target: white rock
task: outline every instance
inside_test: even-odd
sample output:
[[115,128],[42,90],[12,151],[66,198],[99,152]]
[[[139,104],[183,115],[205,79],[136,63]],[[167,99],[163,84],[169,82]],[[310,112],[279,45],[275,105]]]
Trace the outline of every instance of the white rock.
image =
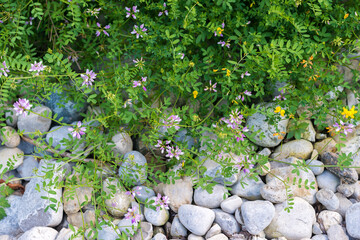
[[48,227],[34,227],[24,233],[18,240],[55,240],[56,236],[58,233],[55,229]]
[[[18,128],[18,130],[23,131],[25,136],[29,136],[30,133],[35,133],[33,132],[39,131],[43,133],[47,132],[50,128],[51,123],[52,111],[48,107],[40,105],[35,107],[30,110],[35,113],[30,113],[25,116],[21,115],[19,116],[17,124]],[[44,116],[48,116],[50,118],[42,117]]]
[[225,235],[221,233],[222,234],[218,234],[212,237],[207,239],[208,240],[228,240],[228,237]]
[[[169,217],[169,211],[163,207],[162,207],[157,211],[153,210],[150,208],[145,207],[144,210],[144,214],[145,218],[147,221],[155,226],[161,226],[165,224],[168,221]],[[154,200],[155,202],[156,197],[153,197],[149,198],[149,201]],[[154,204],[153,202],[153,206],[155,206]]]
[[[55,240],[66,240],[70,239],[77,240],[81,240],[84,238],[80,235],[82,234],[77,234],[77,233],[72,231],[71,229],[64,228],[62,229],[61,229],[57,236]],[[76,227],[74,227],[74,228],[76,232],[78,228]]]
[[175,184],[169,183],[171,184],[165,184],[163,189],[164,195],[168,196],[170,200],[170,204],[169,205],[172,210],[177,213],[180,206],[186,204],[191,204],[192,200],[193,192],[193,185],[191,179],[183,178],[185,179],[181,179],[175,180]]
[[316,197],[317,199],[326,209],[331,210],[335,210],[339,208],[339,200],[335,194],[334,193],[334,192],[328,189],[321,189],[316,193]]
[[194,193],[194,201],[196,205],[209,208],[218,208],[223,200],[227,198],[228,190],[223,186],[218,184],[212,187],[212,193],[209,193],[205,190],[201,188],[197,188]]
[[213,209],[213,211],[215,214],[215,223],[217,223],[221,228],[223,233],[224,233],[229,236],[237,233],[241,230],[240,226],[236,220],[234,216],[219,209]]
[[234,195],[230,197],[221,202],[220,206],[223,211],[232,214],[234,214],[236,209],[240,207],[242,203],[243,202],[241,198],[236,195]]
[[275,216],[269,226],[265,230],[266,235],[268,238],[283,237],[290,239],[294,239],[310,238],[312,234],[312,226],[315,222],[315,211],[311,205],[306,201],[301,198],[294,197],[293,206],[289,213],[283,209],[288,206],[286,202],[275,205]]
[[272,220],[275,215],[275,209],[273,205],[273,204],[268,201],[264,201],[259,200],[255,201],[249,201],[242,204],[241,209],[241,214],[247,231],[253,235],[257,235],[258,234],[262,231],[270,224]]
[[191,234],[188,236],[188,240],[204,240],[205,238],[204,237],[193,234]]
[[214,224],[213,225],[206,234],[205,237],[205,239],[207,239],[221,233],[221,227],[217,224],[216,223]]
[[129,134],[125,132],[119,132],[112,137],[112,143],[113,141],[115,145],[112,149],[115,155],[120,157],[133,150],[133,143],[131,138]]
[[193,205],[185,204],[181,206],[180,207],[178,213],[180,222],[191,232],[197,235],[202,236],[206,234],[206,233],[210,228],[215,219],[215,213],[211,210],[206,208]]
[[310,169],[316,176],[321,174],[322,172],[323,174],[324,169],[324,165],[321,161],[317,160],[312,160],[310,159],[306,161],[306,163],[309,167]]
[[354,238],[360,238],[360,203],[356,203],[351,206],[351,208],[350,206],[346,212],[345,223],[346,221],[346,229],[349,235]]
[[[109,197],[111,198],[105,200],[106,207],[107,209],[113,216],[120,217],[124,216],[127,212],[132,200],[130,195],[125,194],[126,190],[120,183],[117,179],[113,178],[108,178],[104,181],[103,186],[103,190],[112,197]],[[115,194],[113,191],[110,187],[111,186],[115,186]]]
[[294,157],[300,159],[307,159],[310,157],[313,150],[313,146],[312,143],[306,140],[302,139],[298,140],[293,140],[289,142],[283,144],[275,149],[273,154],[270,157],[276,160],[281,160],[290,157]]
[[330,172],[326,170],[324,172],[316,177],[317,183],[319,188],[321,189],[326,188],[334,192],[336,192],[336,189],[339,184],[340,184],[340,180],[339,177]]
[[279,178],[274,178],[270,180],[262,187],[260,191],[261,195],[264,199],[269,201],[273,203],[281,203],[285,201],[287,197],[285,185],[283,181],[282,177],[277,177]]
[[258,177],[258,181],[255,181],[255,180],[248,177],[245,173],[241,172],[239,178],[236,182],[232,187],[231,193],[240,197],[245,198],[249,200],[258,200],[262,199],[262,197],[260,193],[260,189],[265,185],[263,181],[259,178]]
[[[8,169],[8,170],[4,172],[8,172],[10,170],[15,169],[21,165],[23,163],[24,155],[23,151],[18,148],[14,148],[2,147],[0,149],[0,165],[1,163],[2,167],[0,167],[0,174],[6,169]],[[10,164],[10,169],[9,169],[8,164]]]
[[331,225],[327,231],[327,235],[329,240],[347,240],[349,239],[344,230],[341,226],[336,224],[336,225]]
[[182,237],[186,237],[187,235],[187,230],[180,221],[178,217],[178,215],[176,215],[173,220],[172,224],[171,225],[171,236],[173,237],[177,237],[181,238]]
[[313,240],[328,240],[328,239],[327,235],[323,234],[319,234],[321,235],[315,235],[310,239]]
[[140,224],[140,228],[135,235],[134,234],[133,240],[150,240],[152,238],[153,234],[153,227],[151,223],[146,222],[142,221]]
[[343,220],[340,214],[336,212],[327,210],[324,210],[320,212],[318,216],[318,221],[325,231],[327,231],[328,230],[330,226],[337,224],[341,224],[342,220]]
[[345,216],[347,210],[353,203],[343,195],[340,193],[336,193],[334,194],[338,197],[339,201],[339,208],[334,211],[338,212],[342,217],[346,217]]
[[17,147],[20,143],[20,137],[18,133],[17,133],[15,129],[9,126],[6,126],[1,129],[0,139],[7,147],[12,148]]

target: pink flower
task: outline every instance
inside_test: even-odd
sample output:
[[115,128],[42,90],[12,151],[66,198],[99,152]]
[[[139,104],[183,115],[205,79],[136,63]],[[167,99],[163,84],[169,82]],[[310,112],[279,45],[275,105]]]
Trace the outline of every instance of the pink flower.
[[97,24],[97,26],[101,29],[96,31],[96,35],[97,37],[100,36],[101,32],[102,31],[105,35],[109,36],[108,32],[104,29],[109,29],[110,27],[110,25],[106,25],[103,29],[101,26],[99,22],[95,23]]
[[163,208],[168,209],[169,209],[168,204],[170,204],[170,200],[168,196],[163,196],[163,198],[159,192],[155,200],[156,211],[158,211]]
[[102,8],[96,8],[92,10],[88,9],[87,8],[87,13],[90,13],[92,15],[90,16],[95,16],[97,18],[99,17],[97,16],[99,13],[101,9]]
[[251,163],[245,155],[245,157],[241,157],[237,159],[238,164],[234,166],[236,167],[240,170],[242,169],[244,173],[250,173],[250,169],[254,168],[254,164]]
[[8,76],[7,72],[9,72],[8,68],[7,67],[5,60],[2,64],[4,66],[0,67],[0,77],[3,75],[7,77]]
[[171,160],[174,156],[178,161],[181,154],[182,155],[185,153],[180,150],[178,146],[174,147],[167,146],[166,149],[167,153],[166,157],[169,157]]
[[21,115],[22,113],[25,118],[26,115],[26,110],[30,110],[30,109],[32,106],[27,99],[23,98],[25,99],[18,98],[20,99],[18,101],[14,103],[14,109],[16,113],[16,115]]
[[352,133],[353,132],[353,128],[356,127],[352,124],[349,124],[347,125],[343,122],[340,120],[340,124],[338,123],[334,124],[333,126],[335,130],[335,131],[339,132],[343,130],[343,133],[347,136],[348,133]]
[[127,7],[125,7],[126,11],[127,11],[126,14],[126,18],[129,18],[131,14],[131,16],[135,19],[136,19],[135,13],[139,12],[139,10],[137,10],[137,6],[133,6],[132,9],[131,9]]
[[164,12],[166,16],[167,14],[168,16],[168,11],[166,9],[166,3],[163,4],[163,5],[165,9],[163,12],[159,12],[158,16],[162,16]]
[[148,30],[144,27],[144,24],[143,24],[139,26],[141,27],[140,28],[136,25],[134,25],[134,28],[132,32],[130,33],[132,34],[136,34],[136,38],[139,38],[139,35],[142,39],[143,37],[142,33],[143,34],[147,35],[146,31]]
[[180,127],[176,125],[179,124],[181,122],[181,118],[177,115],[171,115],[166,119],[168,120],[161,120],[161,121],[164,125],[165,129],[173,127],[175,127],[176,130],[179,130],[180,128]]
[[141,215],[139,214],[137,214],[138,209],[135,205],[134,207],[128,209],[128,211],[125,215],[125,219],[131,219],[131,223],[135,225],[136,224],[141,220]]
[[148,81],[147,80],[147,77],[141,77],[141,81],[133,81],[133,88],[140,86],[142,86],[143,90],[146,91],[147,91],[146,86],[145,88],[144,82]]
[[91,72],[88,68],[86,71],[86,74],[80,74],[81,78],[84,80],[82,84],[82,86],[84,85],[91,86],[94,81],[94,78],[95,80],[97,74],[94,73],[92,69]]
[[222,47],[225,46],[226,42],[225,44],[225,41],[220,41],[216,44],[220,44]]
[[210,79],[209,84],[209,85],[207,88],[206,86],[204,90],[207,91],[208,89],[211,93],[211,91],[217,92],[216,87],[217,83],[213,84],[212,86],[211,81]]
[[165,149],[167,149],[168,145],[172,142],[169,140],[165,141],[165,143],[162,142],[164,141],[158,140],[157,139],[158,144],[154,146],[160,148],[162,154],[163,152],[164,154]]
[[245,73],[241,74],[241,78],[244,78],[244,76],[250,76],[250,75],[247,70]]
[[42,64],[42,62],[41,60],[38,64],[35,60],[34,64],[31,64],[31,68],[28,70],[31,72],[36,72],[35,75],[38,76],[40,72],[44,70],[46,66]]
[[178,53],[178,55],[181,55],[180,59],[184,59],[185,54],[183,53]]
[[128,191],[125,192],[126,195],[131,195],[131,198],[134,199],[136,195],[140,195],[140,192],[137,192],[142,189],[140,188],[142,187],[138,186],[136,187],[132,190]]
[[81,137],[81,135],[84,135],[86,130],[86,128],[85,127],[81,127],[82,123],[79,121],[78,120],[77,126],[74,128],[68,128],[69,132],[70,130],[73,137],[77,137],[79,140]]

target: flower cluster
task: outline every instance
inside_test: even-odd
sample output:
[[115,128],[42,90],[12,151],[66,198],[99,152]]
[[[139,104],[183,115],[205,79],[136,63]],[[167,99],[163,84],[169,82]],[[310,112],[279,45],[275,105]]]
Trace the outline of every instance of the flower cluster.
[[223,32],[225,27],[225,23],[223,22],[220,28],[219,26],[215,32],[214,30],[214,36],[218,36],[223,37],[222,31]]
[[164,13],[167,17],[168,13],[168,10],[166,10],[166,3],[163,4],[163,5],[165,9],[164,11],[159,12],[158,16],[162,16]]
[[302,59],[301,64],[303,64],[303,66],[305,69],[308,65],[311,70],[312,68],[312,64],[313,66],[312,59],[313,61],[313,56],[311,56],[310,55],[309,60],[303,60]]
[[276,109],[274,111],[274,113],[281,113],[279,114],[283,117],[285,115],[285,111],[283,108],[282,110],[280,106],[276,107]]
[[209,86],[205,87],[205,89],[203,90],[208,91],[208,89],[211,93],[211,91],[216,92],[217,92],[216,87],[217,83],[212,84],[210,79],[209,84]]
[[26,115],[26,110],[31,110],[29,109],[33,106],[29,103],[29,100],[25,99],[26,98],[22,99],[20,97],[18,101],[14,103],[14,109],[16,113],[16,115],[20,115],[23,114],[24,118]]
[[136,34],[136,38],[139,38],[139,35],[142,39],[143,37],[142,33],[143,34],[147,35],[146,31],[148,30],[144,27],[144,24],[141,24],[139,28],[137,25],[134,25],[134,28],[132,32],[130,33],[132,34]]
[[32,25],[32,21],[34,18],[33,17],[29,17],[29,21],[27,21],[26,20],[25,25],[29,25],[27,24]]
[[237,163],[235,166],[236,167],[240,170],[242,169],[244,173],[250,173],[250,169],[254,168],[254,164],[251,163],[251,161],[249,161],[247,157],[242,156],[237,159],[237,161],[238,165]]
[[169,146],[168,145],[172,142],[169,140],[167,140],[164,142],[160,140],[157,140],[158,144],[154,146],[160,148],[162,154],[163,152],[164,154],[165,148],[166,150]]
[[329,133],[332,132],[331,134],[332,136],[334,135],[333,131],[345,133],[344,134],[347,136],[348,133],[352,133],[355,126],[352,124],[347,124],[340,120],[340,125],[339,123],[335,123],[333,126],[327,127]]
[[142,86],[143,90],[146,91],[147,91],[147,90],[144,84],[147,80],[147,77],[141,77],[142,80],[140,81],[133,81],[133,88],[140,86]]
[[244,137],[246,137],[244,134],[244,132],[248,132],[250,130],[246,127],[244,127],[240,124],[242,124],[243,114],[242,116],[237,108],[236,110],[232,110],[231,114],[230,114],[229,118],[221,118],[220,120],[226,124],[228,124],[226,126],[234,132],[234,136],[237,142],[242,141],[244,141]]
[[137,6],[133,6],[132,8],[125,7],[126,11],[127,11],[126,14],[126,18],[129,18],[130,16],[131,15],[135,20],[136,18],[135,12],[136,13],[140,11],[138,9],[137,11]]
[[34,64],[31,64],[31,66],[29,70],[31,72],[35,72],[35,76],[38,76],[41,72],[42,71],[44,70],[46,66],[42,64],[42,62],[41,60],[38,64],[35,60]]
[[135,205],[134,207],[128,209],[128,211],[125,215],[125,219],[131,219],[131,223],[133,224],[137,224],[141,219],[141,215],[137,213],[138,211],[138,209]]
[[223,41],[219,41],[217,44],[221,45],[221,47],[227,46],[225,47],[230,48],[230,43],[228,42]]
[[97,74],[94,73],[93,70],[89,71],[91,70],[87,69],[85,74],[80,74],[81,78],[84,80],[82,84],[82,86],[84,85],[91,86],[94,81],[94,78],[95,80]]
[[136,195],[140,195],[140,192],[137,192],[143,188],[139,186],[137,186],[132,190],[126,191],[125,193],[126,195],[130,195],[132,199],[134,199]]
[[[243,93],[236,97],[236,100],[238,100],[244,101],[245,100],[245,96],[244,98],[245,94],[246,96],[250,96],[253,94],[249,91],[247,90],[246,89]],[[236,101],[234,102],[238,103]]]
[[82,125],[82,124],[79,120],[75,128],[68,128],[68,129],[71,133],[74,138],[77,137],[79,140],[81,137],[81,135],[84,135],[86,130],[86,128],[85,127],[81,127]]
[[274,133],[273,136],[278,136],[278,139],[283,139],[285,134],[286,134],[286,133],[282,131],[278,133]]
[[345,118],[352,117],[350,118],[354,118],[354,114],[358,112],[358,111],[355,110],[355,106],[351,106],[353,107],[349,110],[347,110],[344,106],[343,108],[343,112],[340,114],[345,115]]
[[102,31],[105,35],[109,36],[108,32],[104,29],[109,29],[110,27],[110,25],[106,25],[103,29],[101,26],[99,22],[95,23],[97,24],[97,26],[101,29],[96,31],[96,36],[99,37]]
[[4,66],[0,67],[0,77],[3,75],[7,77],[8,76],[7,72],[9,72],[9,70],[7,66],[5,61],[1,64]]
[[193,91],[193,96],[196,100],[197,94],[198,96],[198,91],[194,90],[196,91]]
[[176,124],[179,124],[181,122],[181,118],[177,115],[171,115],[165,120],[161,120],[161,121],[164,125],[165,129],[172,128],[170,127],[175,127],[176,130],[178,130],[181,128]]
[[166,149],[167,153],[166,157],[169,157],[171,160],[174,156],[178,161],[180,157],[181,154],[182,156],[184,153],[178,146],[174,147],[175,146],[169,147],[171,146],[167,146]]
[[159,192],[155,200],[156,211],[158,211],[163,208],[168,209],[169,209],[168,203],[169,204],[170,204],[170,200],[168,196],[161,196],[161,195]]
[[285,93],[284,89],[281,89],[280,93],[282,93],[274,97],[273,101],[274,99],[274,101],[278,99],[279,100],[286,100],[286,98],[282,95]]
[[144,69],[143,68],[145,61],[146,60],[143,60],[142,56],[140,60],[138,59],[132,61],[135,63],[135,67],[139,67],[140,69]]
[[99,17],[97,16],[99,13],[101,9],[102,8],[96,8],[92,10],[88,9],[87,10],[86,12],[91,14],[91,16],[95,16],[97,18]]
[[248,71],[246,71],[246,72],[241,74],[241,77],[243,80],[244,76],[248,76],[252,75],[248,73]]

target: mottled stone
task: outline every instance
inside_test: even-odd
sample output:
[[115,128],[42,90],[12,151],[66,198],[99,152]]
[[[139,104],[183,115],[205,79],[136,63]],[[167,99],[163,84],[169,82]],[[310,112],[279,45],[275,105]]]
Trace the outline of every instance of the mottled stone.
[[172,237],[177,237],[181,238],[182,237],[186,237],[187,235],[187,230],[184,226],[180,221],[178,215],[176,215],[173,220],[172,223],[171,228],[171,232],[170,232]]
[[151,223],[146,222],[142,221],[140,224],[140,227],[135,235],[134,234],[133,240],[150,240],[152,238],[153,234],[153,227]]
[[216,223],[220,226],[222,230],[226,235],[230,236],[236,233],[240,232],[241,229],[239,224],[236,220],[234,216],[219,209],[213,209],[213,211],[215,214],[215,223]]
[[6,147],[12,148],[17,147],[20,143],[20,137],[16,130],[13,128],[9,126],[6,126],[1,129],[0,140],[4,143]]
[[242,204],[241,209],[241,214],[247,231],[253,235],[257,235],[258,234],[262,231],[270,224],[272,220],[275,215],[275,209],[273,205],[273,204],[268,201],[264,201],[259,200],[255,201],[249,201]]
[[[52,112],[48,107],[40,105],[35,107],[31,109],[33,111],[25,116],[21,115],[20,114],[17,125],[19,131],[24,131],[24,136],[29,136],[30,133],[35,133],[33,132],[39,131],[43,133],[47,132],[50,128],[51,122]],[[43,116],[48,116],[48,118],[47,118]]]
[[248,175],[242,172],[239,177],[239,179],[232,187],[231,193],[240,197],[245,198],[249,200],[258,200],[262,199],[262,197],[260,193],[260,190],[265,184],[259,177],[257,181],[246,176]]
[[95,217],[95,211],[93,210],[87,210],[83,213],[79,212],[67,215],[67,219],[69,223],[70,224],[79,228],[84,227],[86,228],[89,227],[94,224],[96,220]]
[[185,179],[181,179],[175,180],[175,184],[169,183],[171,184],[165,184],[163,190],[164,195],[168,196],[171,200],[169,205],[172,210],[176,213],[178,212],[179,207],[185,204],[189,204],[192,202],[193,190],[193,185],[191,179],[183,178]]
[[337,151],[336,146],[335,147],[336,143],[332,138],[327,138],[323,140],[314,144],[314,148],[320,155],[322,158],[323,153],[328,152],[333,152],[333,153]]
[[306,161],[306,163],[309,167],[310,169],[316,176],[321,174],[324,170],[324,165],[321,161],[317,160],[312,160],[310,159]]
[[145,182],[147,178],[147,174],[145,165],[147,164],[145,156],[140,153],[141,152],[136,151],[132,151],[125,154],[123,162],[120,167],[119,170],[119,177],[123,180],[128,182],[132,185],[139,185]]
[[334,210],[338,209],[339,205],[339,200],[335,194],[331,190],[327,189],[321,189],[316,193],[316,197],[319,202],[327,209],[330,210]]
[[133,150],[133,143],[131,138],[129,134],[125,132],[119,132],[112,137],[112,141],[115,145],[112,149],[112,150],[116,156],[120,157]]
[[336,224],[337,225],[332,225],[327,231],[327,235],[329,240],[347,240],[349,239],[344,230],[340,225]]
[[342,218],[340,214],[336,212],[327,210],[324,210],[320,212],[318,216],[318,221],[324,230],[326,231],[328,230],[330,226],[337,224],[341,224],[342,220]]
[[[349,183],[347,184],[355,183],[358,179],[358,174],[355,169],[351,168],[345,168],[341,169],[340,167],[327,167],[327,170],[331,172],[339,177],[342,183]],[[325,165],[337,165],[339,155],[331,152],[326,152],[322,154],[322,161],[323,161]]]
[[349,235],[354,238],[360,238],[360,203],[356,203],[347,209],[345,219],[346,225],[346,229]]
[[322,189],[326,188],[332,190],[330,191],[336,192],[336,189],[339,184],[340,184],[340,180],[339,177],[332,173],[326,170],[324,172],[316,177],[317,183],[319,188]]
[[[113,216],[120,217],[124,216],[126,214],[131,203],[131,196],[126,194],[126,190],[120,183],[118,179],[112,178],[108,178],[104,181],[103,185],[103,189],[109,196],[110,194],[110,198],[105,200],[106,207],[107,209]],[[111,189],[115,187],[115,191]],[[114,186],[112,187],[110,189],[110,186]]]
[[54,229],[49,227],[34,227],[29,230],[25,232],[22,236],[17,239],[19,240],[55,240],[56,236],[58,233],[59,232]]
[[276,160],[281,160],[290,157],[294,157],[300,159],[308,159],[313,151],[313,147],[312,143],[306,140],[302,139],[298,140],[293,140],[289,142],[283,144],[275,149],[273,154],[270,157]]

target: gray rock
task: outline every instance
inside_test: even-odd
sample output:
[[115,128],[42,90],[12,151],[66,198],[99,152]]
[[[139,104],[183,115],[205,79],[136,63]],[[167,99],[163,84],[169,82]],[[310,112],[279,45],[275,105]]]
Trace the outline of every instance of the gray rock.
[[[72,231],[71,229],[70,229],[65,228],[61,229],[57,236],[55,240],[66,240],[70,239],[75,240],[82,240],[83,238],[80,234],[76,234],[78,233]],[[74,227],[75,231],[76,231],[79,229],[76,227]]]
[[312,240],[329,240],[327,236],[328,235],[322,234],[318,235],[314,235],[311,239]]
[[294,157],[300,159],[308,159],[313,151],[313,147],[312,143],[306,140],[302,139],[298,140],[293,140],[289,142],[283,144],[275,149],[273,154],[270,157],[276,160],[281,160],[290,157]]
[[128,219],[124,218],[120,220],[118,224],[118,227],[120,231],[125,233],[128,237],[133,236],[137,230],[137,224],[132,224],[131,219]]
[[324,172],[316,177],[317,183],[319,188],[321,189],[326,188],[334,192],[336,192],[336,189],[339,184],[340,184],[340,180],[338,176],[335,175],[327,170],[324,171]]
[[[56,212],[49,208],[45,213],[45,209],[51,204],[55,204],[48,199],[40,198],[43,196],[49,197],[47,192],[40,186],[40,192],[36,189],[37,183],[42,187],[44,182],[48,184],[49,179],[44,180],[41,178],[32,178],[26,186],[26,189],[22,199],[23,204],[20,207],[18,213],[18,222],[20,227],[24,232],[32,228],[32,227],[41,226],[51,227],[56,226],[61,222],[63,215],[63,204],[61,203],[62,193],[62,188],[57,188],[53,187],[51,190],[56,194],[51,194],[51,198],[56,200],[58,205],[55,205]],[[48,163],[44,163],[43,160],[39,168],[42,169],[41,166],[52,166]]]
[[339,205],[339,200],[335,194],[331,190],[327,189],[321,189],[316,193],[316,197],[319,202],[327,209],[330,210],[334,210],[338,209]]
[[166,236],[162,233],[158,233],[151,239],[154,240],[167,240]]
[[125,154],[123,162],[119,169],[119,175],[122,180],[128,182],[130,181],[130,184],[135,185],[139,185],[145,182],[147,178],[146,165],[146,159],[140,152],[136,151],[132,151]]
[[[25,116],[21,115],[19,116],[17,126],[19,131],[25,131],[24,136],[29,136],[30,133],[35,133],[33,132],[39,131],[43,133],[47,132],[50,128],[51,122],[52,112],[48,107],[40,105],[35,107],[31,110],[35,113],[31,113]],[[44,117],[42,116],[48,116],[48,118]]]
[[22,205],[21,196],[11,195],[7,198],[7,200],[10,205],[10,207],[4,209],[6,214],[4,218],[0,220],[0,235],[4,234],[14,236],[15,236],[23,231],[19,228],[18,220],[18,210],[21,205]]
[[18,240],[55,240],[56,236],[58,233],[59,232],[54,229],[49,227],[34,227],[24,233]]
[[213,209],[213,211],[215,214],[215,223],[217,223],[221,228],[224,233],[229,236],[236,233],[240,232],[241,229],[239,224],[236,220],[234,216],[228,213],[226,213],[219,209]]
[[334,194],[338,197],[339,201],[339,209],[338,207],[335,211],[339,213],[342,217],[346,217],[345,216],[347,210],[353,203],[343,195],[340,193],[336,193]]
[[206,233],[210,228],[215,219],[215,213],[211,210],[206,208],[193,205],[186,204],[179,206],[178,214],[180,222],[191,232],[197,235],[202,236],[206,234]]
[[341,184],[337,187],[337,191],[342,194],[346,197],[350,197],[354,193],[355,189],[354,188],[354,184]]
[[236,209],[240,207],[242,204],[242,199],[236,195],[234,195],[230,197],[221,202],[220,206],[223,211],[232,214],[234,214]]
[[150,188],[145,186],[136,186],[135,188],[134,186],[132,190],[135,191],[135,196],[139,201],[143,203],[149,198],[155,196],[155,192]]
[[280,178],[274,178],[270,180],[262,187],[260,191],[261,195],[264,199],[269,201],[273,203],[281,203],[285,201],[286,201],[287,197],[286,190],[284,182],[280,181],[282,180],[282,177],[278,177]]
[[[74,139],[71,134],[71,131],[69,131],[69,126],[55,126],[50,129],[50,131],[46,136],[46,141],[49,145],[51,138],[52,140],[52,147],[57,149],[59,151],[66,149],[67,150],[74,153],[84,151],[85,147],[85,142],[80,143],[80,145],[77,145],[76,148],[69,147],[65,142],[69,142],[74,140],[72,139]],[[77,122],[76,122],[75,122],[71,124],[76,126]]]
[[346,218],[345,216],[346,224],[346,229],[349,235],[354,238],[360,238],[360,203],[355,203],[351,207],[350,206],[346,212]]
[[14,108],[7,108],[5,111],[6,125],[13,127],[16,127],[17,125],[18,120],[18,116],[16,114],[16,110],[15,112]]
[[313,234],[317,235],[318,234],[323,234],[323,230],[321,228],[319,223],[317,222],[316,221],[313,225],[312,230]]
[[327,235],[329,240],[347,240],[349,239],[344,230],[340,225],[332,225],[327,231]]
[[21,139],[19,146],[18,144],[18,148],[24,152],[24,154],[32,154],[34,151],[34,145],[31,144],[22,140]]
[[323,229],[326,231],[328,230],[330,226],[338,224],[341,224],[342,220],[343,220],[340,214],[336,212],[327,210],[324,210],[320,212],[318,216],[318,221]]
[[[87,108],[86,104],[82,103],[81,105],[76,103],[75,101],[70,100],[70,96],[64,93],[54,92],[49,96],[51,98],[45,102],[44,105],[50,108],[54,114],[54,115],[57,114],[57,117],[55,119],[59,121],[61,117],[62,118],[61,122],[66,123],[71,123],[75,121],[81,121],[83,118],[80,114],[85,112]],[[80,106],[80,108],[77,107]]]
[[268,148],[263,148],[262,150],[258,152],[259,155],[268,156],[272,155],[271,154],[271,150]]
[[[0,175],[5,169],[5,172],[8,172],[9,170],[15,169],[20,166],[23,162],[24,156],[24,152],[17,148],[0,147],[0,165],[1,163],[2,167],[0,167]],[[9,168],[10,165],[10,169]]]
[[228,237],[225,235],[221,233],[219,234],[218,234],[212,237],[207,239],[208,240],[228,240]]
[[195,139],[191,136],[190,135],[186,129],[185,129],[176,133],[175,141],[177,142],[181,142],[186,144],[187,148],[187,149],[191,149],[195,144]]
[[193,192],[193,187],[192,180],[187,178],[183,178],[185,179],[179,179],[175,180],[175,184],[169,183],[171,184],[165,184],[163,188],[164,195],[168,196],[170,200],[170,204],[169,205],[172,210],[176,213],[177,213],[180,206],[186,204],[191,204],[192,200]]
[[298,197],[294,197],[294,202],[293,208],[288,212],[284,210],[288,206],[286,202],[275,205],[275,215],[269,226],[265,230],[267,238],[284,237],[288,239],[295,239],[310,238],[312,234],[312,226],[315,222],[316,218],[315,215],[315,211],[309,203],[303,199]]
[[178,217],[178,215],[176,215],[173,220],[172,223],[171,227],[171,231],[170,233],[172,237],[179,237],[177,238],[186,237],[187,235],[187,230],[184,226],[180,221]]
[[[259,138],[260,134],[258,134],[252,139],[250,140],[252,141],[257,145],[264,147],[274,147],[278,145],[282,140],[276,136],[272,135],[277,132],[286,132],[287,125],[289,120],[284,118],[280,121],[275,123],[275,126],[269,124],[266,116],[260,113],[255,113],[247,118],[246,126],[249,130],[253,128],[253,132],[257,132],[259,129],[261,133],[263,133],[265,137],[261,139]],[[271,108],[275,109],[275,105],[273,104],[267,104],[266,103],[265,108]]]
[[[118,179],[112,178],[108,178],[104,181],[103,185],[103,189],[109,196],[110,194],[110,198],[105,200],[106,207],[107,209],[113,216],[120,217],[124,216],[127,212],[132,200],[131,196],[126,194],[126,190],[121,184]],[[111,189],[115,187],[115,192]]]
[[[331,167],[327,167],[327,170],[333,173],[339,177],[342,183],[346,183],[350,184],[354,183],[359,180],[358,179],[358,174],[354,168],[349,168]],[[322,156],[322,161],[323,161],[325,165],[337,165],[338,163],[339,153],[325,152]]]
[[120,157],[133,150],[133,143],[131,138],[129,134],[125,132],[119,132],[112,137],[112,141],[115,145],[112,149],[112,150],[116,156]]
[[12,148],[17,147],[20,143],[20,137],[18,133],[17,133],[15,129],[9,126],[6,126],[1,129],[0,140],[4,143],[6,147]]
[[258,234],[262,231],[270,224],[272,220],[275,215],[275,208],[272,203],[268,202],[270,201],[264,201],[259,200],[255,201],[249,201],[242,204],[241,209],[241,214],[247,231],[253,235],[257,235]]
[[[157,211],[150,208],[145,207],[144,210],[144,214],[145,218],[147,221],[155,226],[161,226],[165,224],[168,221],[169,217],[169,211],[163,207],[162,207]],[[157,197],[153,197],[149,198],[149,201],[157,199],[155,198]],[[153,202],[153,206],[155,206],[154,204]]]
[[206,239],[210,238],[216,235],[221,233],[221,227],[217,224],[216,223],[214,224],[213,225],[206,234],[205,236],[205,240]]
[[[105,225],[101,227],[103,229],[99,230],[98,231],[98,238],[96,240],[116,240],[120,238],[118,237],[121,236],[120,230],[114,230],[115,227],[107,226],[109,225]],[[88,234],[86,239],[88,239],[95,240],[95,239],[96,238],[88,237]]]
[[357,183],[352,184],[353,188],[354,188],[354,192],[352,197],[356,199],[359,203],[360,199],[360,181],[355,182]]
[[140,229],[138,229],[137,233],[134,235],[133,240],[150,240],[152,238],[153,234],[153,227],[151,223],[145,222],[142,221],[140,224]]
[[201,188],[197,188],[194,193],[194,201],[196,205],[209,208],[218,208],[223,200],[227,198],[228,191],[224,186],[217,184],[212,189],[212,193],[209,193],[205,190]]
[[188,237],[188,240],[205,240],[205,238],[201,236],[198,236],[194,234],[190,234]]
[[75,213],[67,215],[67,220],[69,223],[70,224],[79,228],[87,228],[93,225],[94,225],[96,219],[95,218],[95,211],[93,210],[86,210],[84,213],[80,212]]
[[310,170],[312,171],[314,175],[321,175],[319,174],[323,173],[324,169],[324,165],[321,161],[317,160],[312,160],[310,159],[306,161],[307,166],[308,165],[312,165],[313,166],[309,166]]
[[258,181],[254,180],[246,176],[248,175],[242,172],[240,175],[238,180],[232,187],[231,193],[240,197],[245,198],[249,200],[258,200],[262,199],[262,197],[260,193],[260,189],[265,185],[263,181],[259,178],[258,177]]
[[17,169],[18,172],[22,178],[27,181],[30,181],[30,179],[28,179],[34,175],[33,172],[38,168],[39,164],[37,160],[32,156],[25,156],[23,162]]

